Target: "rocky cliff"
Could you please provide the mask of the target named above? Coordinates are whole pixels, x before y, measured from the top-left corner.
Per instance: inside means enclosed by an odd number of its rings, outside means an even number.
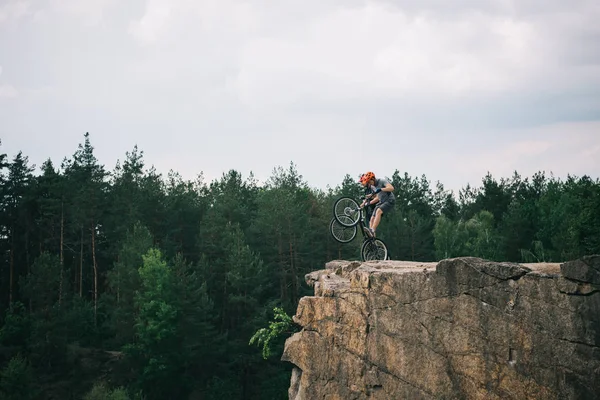
[[[306,276],[307,284],[314,286],[314,296],[301,298],[294,320],[303,329],[287,339],[282,359],[294,364],[289,395],[290,400],[311,399],[383,399],[600,399],[600,255],[561,264],[529,264],[497,263],[475,258],[458,258],[423,264],[395,261],[366,262],[332,261],[323,269]]]

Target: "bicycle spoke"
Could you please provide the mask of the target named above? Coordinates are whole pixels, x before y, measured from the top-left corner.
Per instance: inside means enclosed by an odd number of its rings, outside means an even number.
[[[341,224],[334,218],[333,218],[330,224],[330,231],[336,241],[343,243],[347,243],[353,240],[357,233],[357,227],[353,225],[354,226],[345,226]],[[342,220],[346,221],[350,224],[352,220],[348,217],[342,216]]]
[[[358,203],[351,198],[347,197],[342,197],[335,202],[334,207],[334,216],[337,221],[341,224],[345,226],[352,226],[357,224],[361,217],[361,210]]]
[[[361,251],[363,260],[367,261],[372,260],[383,260],[387,259],[387,248],[385,244],[379,239],[374,239],[370,240],[366,240],[363,244]]]

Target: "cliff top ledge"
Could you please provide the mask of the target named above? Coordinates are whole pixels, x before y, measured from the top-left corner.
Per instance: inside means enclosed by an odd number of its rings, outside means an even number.
[[[600,254],[562,263],[527,263],[495,262],[473,257],[451,258],[438,262],[378,261],[363,262],[340,260],[329,261],[323,269],[305,275],[306,282],[314,288],[314,295],[301,298],[293,319],[302,329],[287,339],[282,359],[294,365],[288,397],[293,400],[324,398],[335,400],[444,399],[574,399],[597,398],[600,388]]]

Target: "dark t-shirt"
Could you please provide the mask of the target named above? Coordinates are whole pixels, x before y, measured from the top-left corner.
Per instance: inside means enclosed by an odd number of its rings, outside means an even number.
[[[379,199],[379,202],[382,203],[387,202],[385,201],[395,202],[395,197],[393,193],[394,192],[388,192],[380,191],[377,195]],[[377,188],[382,188],[387,184],[390,182],[386,179],[384,178],[379,178],[375,180],[375,185],[371,187],[373,191]]]

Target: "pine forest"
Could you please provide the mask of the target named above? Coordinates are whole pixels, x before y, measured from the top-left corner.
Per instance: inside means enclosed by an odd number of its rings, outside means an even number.
[[[363,192],[356,176],[348,174],[335,188],[314,189],[292,162],[284,167],[276,166],[264,184],[233,169],[211,182],[204,181],[201,172],[195,180],[184,180],[176,170],[164,175],[144,163],[143,151],[134,146],[111,170],[98,162],[91,139],[87,132],[71,154],[57,166],[49,159],[40,166],[31,165],[26,154],[0,155],[0,399],[37,399],[287,399],[291,366],[279,360],[285,339],[294,331],[293,323],[283,324],[278,334],[272,337],[270,353],[250,340],[258,330],[269,326],[278,310],[293,316],[300,298],[312,294],[303,277],[334,259],[359,259],[361,239],[345,244],[336,242],[329,231],[335,199],[345,195],[359,199]],[[395,187],[396,209],[384,218],[376,234],[386,242],[393,260],[431,261],[460,256],[474,256],[496,261],[529,262],[560,262],[600,252],[600,180],[589,176],[556,177],[545,170],[530,176],[483,176],[479,186],[465,186],[457,193],[446,190],[441,182],[397,171],[381,171]]]

